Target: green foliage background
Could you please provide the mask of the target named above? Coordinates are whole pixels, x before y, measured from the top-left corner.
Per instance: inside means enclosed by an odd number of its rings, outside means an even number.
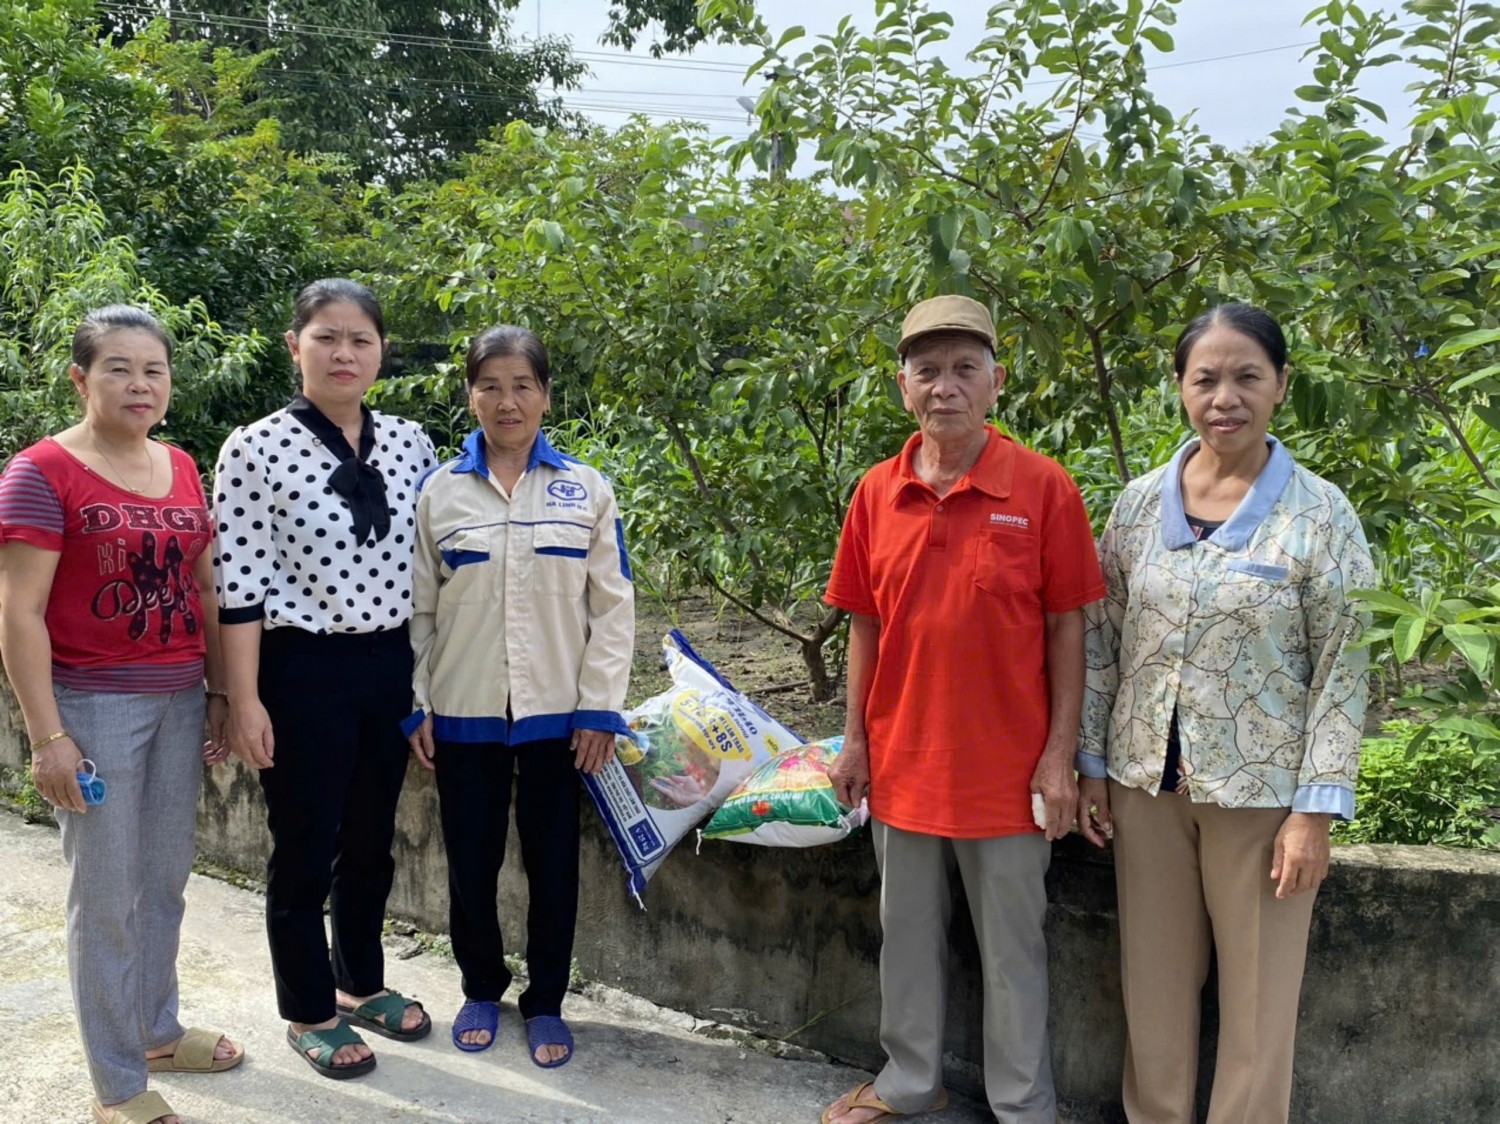
[[[152,22],[138,6],[82,0],[0,0],[0,453],[66,424],[65,342],[82,310],[105,299],[138,299],[164,314],[183,346],[168,433],[207,465],[228,428],[280,404],[291,385],[280,337],[294,289],[317,275],[357,274],[384,297],[395,348],[377,395],[382,407],[417,418],[450,448],[467,426],[457,359],[472,332],[501,320],[535,327],[554,351],[559,439],[616,478],[642,586],[665,601],[706,589],[796,642],[815,698],[833,694],[841,667],[841,619],[819,603],[847,498],[863,470],[897,450],[910,428],[893,390],[893,345],[906,307],[935,292],[968,292],[993,308],[1010,377],[998,421],[1073,472],[1101,523],[1124,480],[1165,460],[1186,435],[1170,377],[1170,342],[1194,313],[1228,298],[1264,303],[1293,339],[1293,387],[1275,429],[1302,462],[1343,486],[1364,518],[1382,576],[1368,600],[1379,684],[1412,718],[1371,742],[1365,806],[1380,838],[1496,845],[1500,532],[1500,14],[1492,3],[1412,0],[1398,19],[1336,0],[1311,9],[1313,78],[1282,125],[1257,145],[1230,150],[1151,93],[1142,45],[1170,52],[1174,0],[1001,0],[978,41],[957,44],[938,2],[871,0],[826,37],[768,27],[746,0],[620,0],[612,36],[677,51],[703,38],[758,47],[752,74],[770,73],[749,141],[716,143],[686,124],[601,130],[561,112],[542,87],[571,83],[580,71],[564,50],[516,47],[499,6],[452,3],[457,31],[435,31],[435,9],[396,0],[297,0],[279,24],[241,6],[205,4],[199,19]],[[1366,74],[1401,61],[1420,69],[1413,120],[1397,124],[1360,92]],[[361,82],[335,97],[296,78],[313,63]],[[464,102],[422,94],[442,74]],[[1455,817],[1422,808],[1445,785]],[[489,56],[452,46],[491,37]]]

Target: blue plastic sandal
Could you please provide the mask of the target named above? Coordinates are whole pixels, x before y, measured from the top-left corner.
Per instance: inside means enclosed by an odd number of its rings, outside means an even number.
[[[499,1002],[467,1000],[455,1018],[452,1030],[453,1043],[459,1049],[466,1052],[479,1052],[487,1049],[494,1044],[497,1034],[500,1010]],[[488,1031],[489,1041],[482,1043],[466,1043],[461,1040],[461,1035],[476,1031]]]
[[[534,1064],[542,1068],[556,1068],[566,1064],[573,1056],[574,1042],[571,1032],[562,1018],[558,1016],[537,1016],[526,1020],[527,1035],[531,1059]],[[561,1045],[569,1051],[561,1058],[548,1062],[543,1062],[537,1059],[537,1050],[546,1045]]]

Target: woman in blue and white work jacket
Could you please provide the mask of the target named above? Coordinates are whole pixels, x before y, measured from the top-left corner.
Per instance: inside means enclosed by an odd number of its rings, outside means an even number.
[[[622,717],[634,640],[633,585],[614,493],[598,471],[553,449],[539,428],[551,405],[549,361],[541,340],[528,329],[500,325],[473,339],[466,360],[469,407],[481,426],[465,440],[462,455],[437,467],[424,482],[418,499],[412,624],[415,712],[405,725],[414,754],[435,772],[448,862],[452,943],[467,1000],[454,1021],[453,1041],[460,1050],[481,1051],[493,1043],[500,1015],[499,1002],[510,983],[496,906],[497,878],[504,859],[513,778],[517,786],[517,826],[528,883],[527,956],[530,985],[518,999],[533,1062],[548,1069],[568,1062],[574,1043],[560,1010],[569,975],[578,896],[580,771],[595,772],[613,755],[615,735],[629,732]]]
[[[1328,868],[1330,818],[1351,818],[1366,693],[1366,651],[1354,646],[1361,629],[1350,593],[1375,581],[1360,522],[1341,490],[1298,465],[1267,428],[1288,387],[1287,344],[1277,323],[1258,307],[1227,303],[1194,319],[1177,342],[1173,364],[1181,399],[1196,435],[1164,466],[1129,483],[1119,499],[1099,545],[1108,598],[1089,608],[1087,688],[1080,751],[1080,826],[1098,846],[1113,830],[1127,1031],[1123,1100],[1131,1124],[1188,1124],[1194,1117],[1200,997],[1212,950],[1217,951],[1221,1018],[1208,1124],[1284,1122],[1288,1119],[1297,1010],[1313,901]]]

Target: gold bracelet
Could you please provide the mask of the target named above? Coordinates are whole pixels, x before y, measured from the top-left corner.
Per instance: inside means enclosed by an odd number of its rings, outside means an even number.
[[[57,741],[72,736],[65,730],[60,730],[57,732],[36,740],[31,743],[30,750],[33,754],[42,748]]]

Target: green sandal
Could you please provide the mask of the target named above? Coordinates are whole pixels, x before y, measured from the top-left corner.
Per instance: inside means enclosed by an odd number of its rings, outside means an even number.
[[[345,1065],[336,1065],[331,1061],[338,1049],[348,1045],[364,1045],[363,1039],[342,1020],[336,1026],[325,1030],[310,1030],[298,1035],[288,1025],[287,1038],[293,1049],[321,1075],[334,1080],[343,1080],[369,1073],[377,1067],[374,1055],[362,1061]]]
[[[407,998],[394,991],[389,991],[387,995],[375,998],[354,1009],[338,1003],[335,1008],[339,1015],[353,1023],[372,1032],[394,1040],[408,1042],[426,1037],[432,1029],[432,1022],[421,1003]],[[423,1014],[422,1022],[410,1030],[401,1029],[406,1009],[415,1005]]]

